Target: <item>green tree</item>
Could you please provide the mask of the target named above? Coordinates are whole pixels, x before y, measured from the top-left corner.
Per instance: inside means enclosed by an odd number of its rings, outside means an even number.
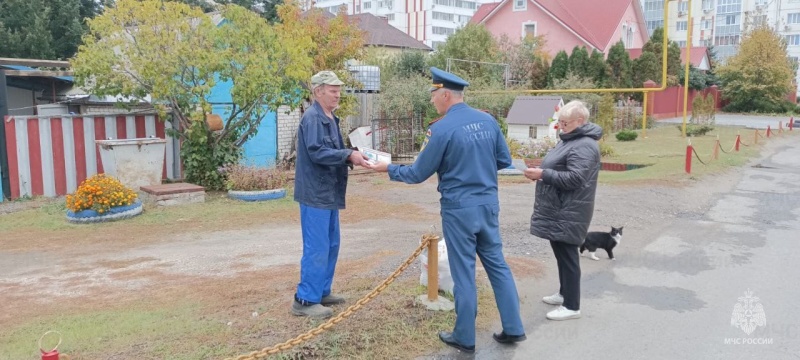
[[[53,37],[49,27],[51,11],[45,4],[44,0],[7,0],[0,3],[0,45],[0,57],[25,58],[56,59],[56,54],[52,47],[53,43]]]
[[[498,45],[491,33],[482,25],[469,23],[448,37],[445,43],[440,46],[430,59],[430,65],[443,69],[447,69],[447,60],[451,59],[450,71],[464,78],[471,83],[471,88],[503,88],[505,79],[503,67],[497,65],[483,64],[479,62],[498,62],[499,54]]]
[[[284,4],[284,0],[273,0],[269,1],[263,1],[263,10],[262,17],[266,19],[270,24],[274,24],[280,22],[280,17],[278,13],[278,7]]]
[[[84,27],[82,26],[80,10],[80,3],[75,0],[58,0],[50,2],[50,10],[49,29],[52,36],[52,48],[57,58],[66,59],[72,57],[76,52],[84,32]]]
[[[430,79],[418,73],[407,75],[397,75],[387,82],[382,84],[381,93],[378,103],[383,115],[388,118],[407,118],[416,114],[420,114],[424,115],[434,112],[430,100],[430,93],[428,89],[430,86]]]
[[[153,104],[164,114],[170,113],[179,124],[171,135],[183,140],[181,151],[187,180],[214,189],[223,188],[223,178],[217,168],[237,162],[241,154],[241,145],[254,135],[264,116],[282,105],[297,106],[299,101],[296,95],[299,83],[309,78],[312,59],[308,55],[312,48],[311,38],[307,35],[280,32],[252,11],[233,5],[222,6],[222,15],[228,22],[219,28],[199,9],[180,3],[155,0],[118,0],[114,8],[107,8],[103,14],[89,21],[90,30],[72,63],[78,84],[97,95],[120,95],[138,100],[150,95]],[[218,133],[210,131],[206,118],[211,109],[208,99],[211,91],[219,81],[230,82],[232,102],[229,118],[224,119],[224,129]]]
[[[570,74],[564,79],[554,80],[553,89],[594,89],[595,87],[594,83],[589,79],[583,78],[575,74]],[[592,114],[596,113],[602,97],[597,93],[563,93],[559,94],[553,94],[562,97],[564,103],[574,100],[580,100],[586,103],[589,107]],[[589,120],[594,121],[593,117],[591,115]]]
[[[708,87],[708,82],[706,74],[696,68],[690,64],[689,67],[689,88],[695,90],[702,90]],[[681,85],[684,84],[684,71],[681,71],[678,76],[678,80]]]
[[[509,64],[509,78],[513,81],[515,86],[525,89],[543,88],[542,82],[546,80],[546,68],[542,65],[547,63],[548,54],[544,51],[545,41],[544,36],[527,36],[519,42],[510,39],[507,35],[503,34],[498,43],[501,55],[500,62],[505,64]]]
[[[548,86],[550,65],[546,57],[541,57],[534,60],[530,85],[530,89],[544,89]]]
[[[632,69],[633,68],[634,87],[642,86],[644,82],[649,80],[656,81],[660,81],[661,77],[661,68],[654,53],[646,51],[641,54],[641,56],[633,61]]]
[[[631,69],[632,63],[628,53],[622,41],[618,41],[610,50],[606,62],[609,68],[609,82],[611,87],[622,88],[641,87],[641,84],[633,84]]]
[[[568,56],[566,52],[562,50],[557,53],[552,63],[550,68],[548,80],[549,86],[553,86],[557,81],[566,79],[569,72],[569,61]]]
[[[589,64],[589,56],[588,52],[586,48],[581,46],[582,47],[575,46],[569,58],[569,70],[570,72],[583,78],[587,78],[589,79],[593,78]]]
[[[252,10],[254,6],[258,1],[256,0],[216,0],[212,1],[204,0],[165,0],[168,1],[180,2],[192,6],[201,8],[205,12],[209,12],[217,10],[220,6],[231,4],[240,6],[250,10]]]
[[[597,115],[595,121],[595,123],[603,129],[603,139],[604,141],[609,133],[613,132],[615,111],[615,101],[613,95],[607,93],[602,95],[598,108]]]
[[[594,49],[589,59],[587,68],[588,74],[598,88],[603,88],[609,86],[610,71],[603,54],[596,49]]]
[[[413,75],[423,75],[428,72],[426,54],[420,51],[415,51],[402,51],[395,59],[396,75],[403,77],[409,77]]]
[[[655,30],[649,40],[643,47],[642,53],[649,52],[655,55],[656,64],[656,68],[658,71],[658,77],[650,79],[660,84],[661,80],[663,37],[663,29],[660,28]],[[678,85],[677,77],[682,68],[681,66],[680,49],[675,42],[668,40],[667,61],[667,65],[668,85]]]
[[[727,59],[726,64],[718,68],[717,72],[722,84],[722,96],[729,101],[729,110],[736,111],[755,111],[764,112],[783,111],[784,99],[791,89],[794,76],[794,70],[786,50],[786,45],[781,36],[772,29],[766,26],[758,26],[744,33],[737,54]]]
[[[277,9],[281,21],[273,25],[279,33],[286,34],[287,38],[309,36],[312,42],[312,46],[307,54],[312,59],[311,74],[324,70],[330,70],[336,72],[339,78],[350,88],[356,88],[361,86],[351,75],[345,62],[352,59],[363,59],[365,51],[365,33],[356,25],[355,20],[345,15],[346,8],[342,7],[338,15],[330,19],[322,9],[318,8],[302,11],[295,1],[289,1],[281,5]],[[343,93],[337,115],[345,121],[347,116],[355,114],[358,106],[357,99],[351,94]],[[307,95],[310,88],[310,78],[306,78],[302,83]],[[341,122],[340,129],[345,135],[349,132],[349,125]]]

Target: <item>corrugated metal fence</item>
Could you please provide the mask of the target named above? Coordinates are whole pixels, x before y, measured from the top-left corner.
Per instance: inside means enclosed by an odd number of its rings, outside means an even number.
[[[95,117],[54,117],[6,116],[4,122],[8,155],[11,198],[40,195],[49,196],[59,196],[74,192],[79,184],[88,177],[104,171],[95,140],[110,139],[126,139],[155,137],[167,140],[163,178],[174,179],[181,177],[178,143],[172,138],[165,135],[166,130],[172,127],[171,123],[160,121],[154,113],[144,115],[126,115]]]

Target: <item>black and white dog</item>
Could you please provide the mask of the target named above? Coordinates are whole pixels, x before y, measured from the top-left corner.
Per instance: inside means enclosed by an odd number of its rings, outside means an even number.
[[[611,260],[615,260],[612,250],[621,242],[623,227],[616,228],[612,227],[610,232],[590,232],[588,233],[584,242],[579,249],[582,257],[584,251],[588,250],[589,257],[594,260],[600,260],[595,254],[596,249],[604,249]]]

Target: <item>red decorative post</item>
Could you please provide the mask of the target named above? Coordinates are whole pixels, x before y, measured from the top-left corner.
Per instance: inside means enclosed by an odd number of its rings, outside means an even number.
[[[740,149],[740,147],[741,141],[740,136],[738,133],[735,142],[735,150],[737,153]]]
[[[691,174],[691,170],[692,160],[691,155],[692,157],[692,146],[690,142],[687,146],[686,151],[685,166],[685,170],[687,174]]]
[[[771,132],[770,125],[768,125],[766,132],[766,136],[768,139],[771,135]]]

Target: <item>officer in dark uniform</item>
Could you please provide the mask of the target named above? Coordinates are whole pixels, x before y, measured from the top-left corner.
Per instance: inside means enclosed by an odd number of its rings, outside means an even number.
[[[477,292],[475,280],[476,253],[480,258],[490,280],[501,319],[503,331],[493,336],[497,342],[512,343],[526,339],[519,311],[519,299],[514,279],[503,255],[498,220],[499,208],[497,171],[511,165],[511,158],[505,139],[497,122],[491,115],[472,108],[463,102],[463,92],[468,83],[460,77],[433,67],[432,74],[431,101],[442,118],[431,124],[417,160],[411,165],[378,163],[367,166],[377,171],[387,171],[391,180],[413,184],[422,183],[436,172],[439,182],[442,224],[454,286],[455,305],[457,317],[453,332],[440,331],[439,338],[448,345],[468,353],[474,352],[475,338],[475,321],[477,314]]]

